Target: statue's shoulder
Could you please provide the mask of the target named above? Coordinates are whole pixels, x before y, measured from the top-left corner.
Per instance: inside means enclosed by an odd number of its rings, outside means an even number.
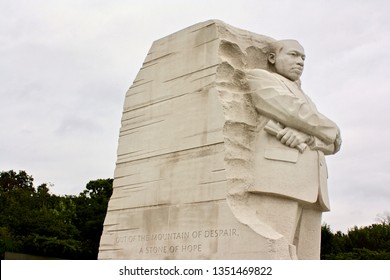
[[[269,75],[273,75],[272,73],[264,69],[249,69],[248,71],[247,69],[247,74],[254,76],[259,76],[263,75],[267,76]]]
[[[247,70],[247,74],[246,74],[249,84],[261,82],[263,84],[276,84],[280,83],[280,82],[277,76],[273,73],[263,69],[249,69],[251,70]]]
[[[250,79],[254,79],[277,80],[277,76],[273,73],[269,71],[262,69],[251,69],[247,70],[247,77]]]

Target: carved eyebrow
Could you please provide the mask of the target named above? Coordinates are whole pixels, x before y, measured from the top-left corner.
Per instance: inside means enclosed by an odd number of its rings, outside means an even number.
[[[291,50],[287,53],[295,53],[299,55],[304,56],[305,54],[299,51],[295,50]]]
[[[306,57],[306,55],[300,52],[295,50],[292,50],[287,53],[296,55],[301,56],[304,61]]]

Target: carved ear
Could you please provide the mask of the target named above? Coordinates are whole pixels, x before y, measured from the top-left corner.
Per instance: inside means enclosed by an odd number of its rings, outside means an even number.
[[[275,53],[269,53],[268,58],[268,60],[272,65],[275,64]]]

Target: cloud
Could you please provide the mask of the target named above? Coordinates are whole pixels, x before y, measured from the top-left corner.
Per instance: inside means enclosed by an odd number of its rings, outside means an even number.
[[[303,79],[303,87],[324,114],[334,119],[341,129],[344,142],[339,154],[329,158],[329,183],[333,211],[323,216],[333,229],[345,229],[350,226],[373,222],[377,214],[388,210],[389,184],[390,133],[386,128],[389,117],[389,86],[390,40],[388,34],[390,23],[387,13],[390,7],[390,2],[384,0],[368,1],[302,0],[252,1],[93,1],[81,0],[73,1],[16,0],[0,3],[0,54],[1,58],[0,95],[1,101],[0,120],[0,170],[25,170],[40,182],[53,182],[55,193],[72,194],[80,192],[89,180],[113,176],[121,115],[125,93],[135,77],[153,41],[196,23],[215,18],[237,27],[276,38],[296,38],[304,45],[307,55],[306,67]]]

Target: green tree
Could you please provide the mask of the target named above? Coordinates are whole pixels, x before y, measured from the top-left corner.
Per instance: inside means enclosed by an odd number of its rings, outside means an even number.
[[[333,234],[328,225],[323,225],[322,230],[321,259],[331,259],[340,260],[344,259],[355,260],[371,260],[390,259],[390,219],[383,219],[381,223],[358,228],[357,226],[349,230],[346,235],[339,231],[335,234]]]
[[[71,201],[66,198],[50,194],[47,184],[42,184],[35,188],[33,184],[33,178],[24,171],[15,172],[11,170],[0,173],[0,200],[1,204],[0,213],[0,225],[3,229],[0,242],[2,245],[1,251],[9,250],[15,252],[22,251],[26,253],[51,256],[52,257],[64,257],[65,240],[71,242],[77,238],[79,234],[77,229],[71,222],[68,212],[75,208]],[[45,245],[51,237],[51,244],[57,243],[57,246],[63,246],[63,250],[56,250],[48,251]]]
[[[16,172],[12,170],[0,172],[0,253],[6,251],[21,252],[51,257],[71,259],[97,259],[99,243],[108,202],[112,192],[112,179],[102,179],[91,181],[87,184],[86,189],[78,196],[58,196],[50,193],[50,186],[44,183],[34,188],[33,178],[24,171]]]
[[[82,237],[82,241],[89,256],[89,258],[97,259],[100,238],[102,233],[104,221],[107,209],[108,202],[111,196],[113,179],[100,179],[91,181],[87,184],[86,189],[75,199],[76,203],[76,216],[74,223],[79,230]]]

